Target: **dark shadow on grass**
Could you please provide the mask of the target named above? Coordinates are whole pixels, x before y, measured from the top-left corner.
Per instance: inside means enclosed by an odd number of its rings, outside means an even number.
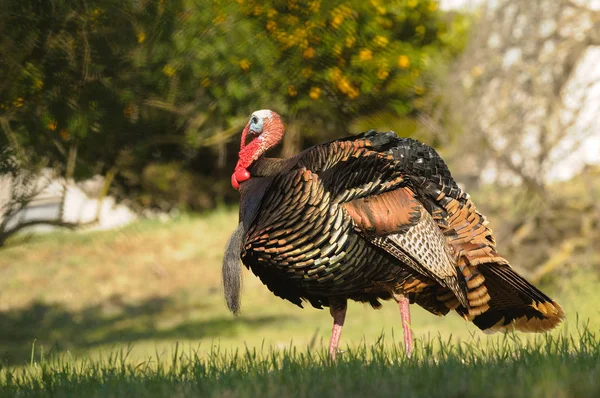
[[[167,319],[173,319],[174,315],[186,314],[199,308],[181,308],[174,305],[171,300],[164,298],[153,298],[137,304],[124,304],[118,296],[99,305],[88,307],[80,311],[71,311],[62,306],[36,302],[27,307],[0,312],[0,362],[9,365],[23,364],[29,362],[33,342],[38,347],[43,346],[46,353],[55,353],[73,349],[88,348],[101,345],[122,343],[127,344],[142,340],[176,340],[234,336],[249,328],[253,330],[283,319],[279,316],[243,317],[223,316],[206,320],[182,319],[168,327],[160,327],[160,321]],[[36,349],[36,358],[39,359],[39,349]]]

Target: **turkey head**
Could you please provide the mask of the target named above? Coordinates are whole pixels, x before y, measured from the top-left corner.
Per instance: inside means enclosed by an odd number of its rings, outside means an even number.
[[[254,112],[250,118],[242,133],[239,156],[239,158],[231,178],[231,184],[235,189],[239,189],[239,184],[251,178],[251,174],[247,171],[248,167],[268,150],[276,145],[281,141],[284,131],[284,127],[279,115],[273,111],[265,109]],[[246,143],[250,135],[251,140],[247,145]]]

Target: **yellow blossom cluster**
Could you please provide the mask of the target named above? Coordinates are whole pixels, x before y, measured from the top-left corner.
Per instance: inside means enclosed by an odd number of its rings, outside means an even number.
[[[347,95],[350,99],[354,99],[358,97],[360,93],[359,89],[352,85],[347,77],[343,75],[341,70],[337,67],[332,70],[331,75],[331,79],[336,86],[340,92]]]
[[[315,56],[315,52],[313,48],[311,47],[309,47],[305,49],[303,53],[303,57],[306,59],[310,59],[314,57]]]
[[[176,74],[176,69],[169,65],[165,65],[162,70],[162,71],[166,76],[171,77]]]
[[[218,25],[224,23],[226,19],[226,18],[225,14],[221,13],[219,13],[212,21],[212,22],[214,25]]]
[[[400,55],[398,58],[398,66],[403,69],[406,69],[410,67],[410,61],[407,55]]]
[[[11,102],[10,101],[0,104],[0,109],[9,109],[12,107],[19,108],[23,106],[24,105],[24,101],[22,97],[19,97],[17,98]]]
[[[302,27],[296,28],[293,33],[289,34],[283,31],[278,31],[275,26],[273,30],[273,35],[282,45],[284,49],[293,47],[297,45],[306,50],[309,46],[309,34],[308,30]]]
[[[297,94],[297,90],[294,85],[289,85],[288,88],[288,95],[292,97],[295,97]]]
[[[388,38],[384,36],[378,35],[373,40],[374,44],[380,47],[386,47],[389,42]]]
[[[383,80],[385,80],[389,75],[389,71],[388,71],[384,69],[379,69],[377,75],[378,79]]]
[[[301,75],[306,79],[310,77],[313,73],[313,72],[312,68],[308,67],[306,67],[301,69]]]
[[[369,49],[361,49],[359,52],[359,60],[362,61],[370,61],[373,57],[372,51]]]
[[[340,5],[331,11],[331,20],[330,25],[335,29],[339,29],[339,28],[346,18],[351,17],[353,13],[352,9],[345,5]]]
[[[243,59],[239,61],[239,64],[241,68],[243,71],[247,71],[250,69],[251,63],[248,59]]]
[[[267,30],[272,33],[277,30],[277,24],[275,21],[271,20],[268,20],[266,26]]]
[[[370,3],[376,10],[377,13],[381,15],[384,15],[387,11],[385,7],[383,6],[379,0],[371,0]]]
[[[350,48],[353,47],[356,41],[356,37],[352,36],[348,36],[350,37],[346,37],[345,41],[346,47]]]
[[[313,13],[318,13],[320,9],[321,3],[319,0],[308,1],[308,10]]]
[[[312,87],[309,93],[309,97],[314,100],[320,99],[319,98],[321,94],[321,89],[318,87]]]

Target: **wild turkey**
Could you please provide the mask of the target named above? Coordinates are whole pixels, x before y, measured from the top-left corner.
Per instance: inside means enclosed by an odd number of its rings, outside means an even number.
[[[290,159],[268,159],[262,155],[281,140],[285,129],[280,116],[269,110],[261,110],[253,113],[242,133],[239,160],[232,176],[232,184],[241,193],[240,222],[228,244],[223,265],[225,295],[229,309],[236,314],[240,311],[240,260],[276,295],[301,307],[304,300],[318,308],[329,307],[334,323],[329,349],[331,356],[335,358],[345,317],[347,299],[368,303],[375,308],[381,307],[380,300],[396,299],[401,310],[407,356],[411,354],[413,347],[410,325],[409,303],[416,303],[433,314],[445,315],[452,309],[487,333],[511,328],[527,332],[540,332],[554,328],[565,317],[561,306],[518,275],[496,251],[496,244],[484,216],[477,211],[469,196],[458,187],[444,162],[432,148],[412,139],[398,138],[394,132],[378,133],[373,131],[315,146]],[[248,134],[253,139],[246,145]]]

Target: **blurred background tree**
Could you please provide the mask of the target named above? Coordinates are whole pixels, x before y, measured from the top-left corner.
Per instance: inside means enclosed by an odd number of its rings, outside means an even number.
[[[99,174],[105,177],[101,195],[109,192],[139,208],[199,210],[237,201],[238,195],[228,184],[239,146],[239,134],[252,110],[270,108],[282,114],[288,130],[279,155],[290,156],[315,143],[375,128],[418,138],[440,149],[460,183],[477,196],[486,214],[509,214],[499,231],[500,241],[510,241],[507,255],[520,251],[525,241],[546,248],[522,259],[529,269],[548,261],[566,236],[580,236],[579,229],[593,230],[598,221],[563,222],[565,199],[550,199],[553,182],[562,169],[559,162],[596,131],[592,127],[594,108],[581,113],[597,79],[592,78],[573,96],[568,93],[589,47],[599,44],[599,12],[569,0],[533,2],[506,0],[483,6],[480,15],[441,10],[439,1],[425,0],[265,1],[143,0],[125,3],[114,0],[0,0],[0,146],[8,147],[20,166],[34,173],[46,166],[67,181],[80,180]]]
[[[112,0],[44,1],[34,0],[1,0],[0,114],[3,132],[1,140],[33,163],[43,162],[67,178],[81,179],[96,174],[107,175],[106,182],[121,197],[133,198],[137,204],[167,210],[173,207],[199,210],[237,197],[230,188],[228,175],[237,155],[237,138],[251,111],[269,107],[283,115],[289,131],[283,146],[283,155],[290,156],[306,146],[370,128],[393,128],[409,136],[416,132],[414,116],[420,113],[424,97],[428,94],[433,66],[447,63],[464,48],[468,18],[440,11],[437,1],[291,1],[256,2],[252,1],[150,0],[124,3]]]

